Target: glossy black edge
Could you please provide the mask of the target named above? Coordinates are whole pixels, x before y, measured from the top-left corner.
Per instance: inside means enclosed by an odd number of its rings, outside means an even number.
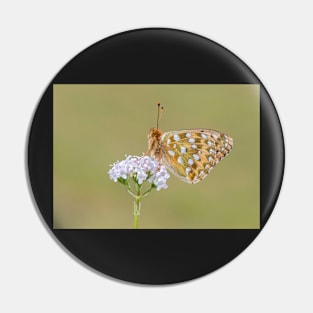
[[[245,249],[259,233],[259,229],[227,230],[61,230],[52,229],[52,213],[53,135],[53,84],[80,83],[168,83],[193,83],[238,84],[247,83],[260,84],[261,116],[261,226],[262,229],[275,206],[281,186],[284,167],[284,145],[282,131],[276,110],[267,92],[259,80],[245,64],[227,49],[203,37],[182,31],[165,29],[143,29],[122,33],[103,40],[86,49],[70,61],[55,77],[41,99],[33,119],[28,142],[28,161],[29,179],[38,208],[50,229],[66,248],[85,263],[101,272],[122,280],[145,284],[164,284],[175,283],[195,278],[216,270],[233,259]],[[204,51],[195,49],[196,60],[185,50],[186,42],[188,47],[194,43],[196,47],[203,46]],[[121,44],[126,45],[120,54],[113,53]],[[206,75],[198,65],[210,68],[210,74]],[[142,63],[151,65],[154,60],[153,67],[148,69]],[[184,66],[184,71],[179,71],[179,63]],[[208,52],[213,53],[213,59],[208,56]],[[108,64],[108,53],[112,58]],[[166,59],[170,50],[170,60]],[[103,55],[101,64],[100,50]],[[120,65],[115,69],[111,65]],[[229,61],[225,66],[225,58]],[[209,61],[215,60],[210,66]],[[165,66],[171,64],[170,69]],[[141,264],[138,260],[145,260]]]
[[[262,84],[260,95],[261,109],[261,132],[260,143],[261,155],[260,178],[261,195],[260,202],[261,213],[260,215],[261,229],[264,227],[272,212],[276,204],[281,188],[284,176],[285,160],[285,147],[282,128],[276,109],[269,95]]]

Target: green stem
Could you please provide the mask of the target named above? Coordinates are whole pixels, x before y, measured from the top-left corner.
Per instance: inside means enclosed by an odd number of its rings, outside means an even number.
[[[134,202],[134,229],[138,229],[138,224],[140,212],[141,204],[141,197],[136,197],[136,198]]]
[[[148,195],[151,191],[153,187],[151,186],[148,190],[144,192],[142,196],[141,195],[142,198]]]
[[[136,184],[136,194],[132,192],[130,187],[129,184],[127,189],[129,193],[130,194],[135,198],[134,203],[134,229],[138,229],[139,217],[141,209],[141,199],[149,194],[154,187],[152,186],[147,190],[141,194],[141,190],[142,186],[137,183]]]
[[[129,194],[131,194],[135,199],[136,197],[136,195],[132,193],[130,189],[128,189]]]
[[[135,197],[134,208],[134,229],[138,229],[138,225],[140,212],[141,206],[141,185],[136,184],[137,196]]]

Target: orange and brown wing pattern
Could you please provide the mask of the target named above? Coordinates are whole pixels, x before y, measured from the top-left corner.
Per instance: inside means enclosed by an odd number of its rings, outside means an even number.
[[[164,133],[160,139],[160,145],[162,153],[162,160],[165,164],[173,173],[176,176],[183,181],[194,184],[205,178],[217,163],[223,159],[231,150],[233,146],[233,140],[227,135],[214,130],[206,129],[187,129],[189,130],[173,131]]]

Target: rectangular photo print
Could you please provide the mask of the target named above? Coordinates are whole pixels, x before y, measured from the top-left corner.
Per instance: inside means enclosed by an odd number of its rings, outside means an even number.
[[[53,229],[260,229],[260,86],[255,84],[218,85],[213,84],[54,84],[53,89]]]

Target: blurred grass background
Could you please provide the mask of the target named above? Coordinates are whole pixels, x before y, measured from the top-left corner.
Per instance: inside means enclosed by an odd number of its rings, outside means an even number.
[[[260,212],[259,180],[260,156],[260,105],[259,85],[152,85],[54,85],[54,169],[53,178],[54,228],[78,229],[109,228],[125,229],[133,227],[133,199],[122,185],[111,181],[107,172],[115,161],[124,159],[125,154],[140,155],[147,150],[147,135],[150,128],[156,126],[157,102],[161,102],[165,109],[160,125],[162,132],[192,128],[210,128],[226,133],[234,139],[234,149],[203,181],[193,185],[182,182],[172,175],[168,182],[169,188],[158,192],[155,190],[142,201],[142,209],[139,221],[139,228],[211,228],[215,229],[236,228],[259,228]]]

